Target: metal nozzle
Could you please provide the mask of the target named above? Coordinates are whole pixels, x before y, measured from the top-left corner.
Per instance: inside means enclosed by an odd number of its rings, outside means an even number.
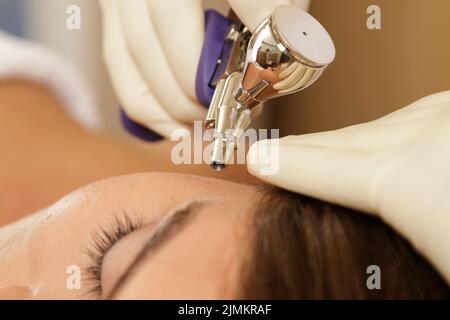
[[[281,6],[276,8],[272,15],[264,20],[250,37],[248,31],[243,29],[240,36],[236,36],[236,26],[233,30],[234,50],[233,59],[242,59],[238,61],[227,62],[227,71],[217,83],[216,91],[209,110],[206,122],[207,127],[215,129],[211,166],[217,170],[223,170],[231,160],[242,134],[250,126],[252,109],[261,103],[271,99],[301,91],[315,82],[322,74],[327,66],[334,60],[335,54],[334,44],[326,31],[317,20],[303,10],[293,6]],[[230,65],[235,66],[235,70],[231,74]]]
[[[211,164],[211,167],[215,170],[219,172],[223,171],[226,167],[226,165],[222,163],[219,163],[215,161],[214,160]]]

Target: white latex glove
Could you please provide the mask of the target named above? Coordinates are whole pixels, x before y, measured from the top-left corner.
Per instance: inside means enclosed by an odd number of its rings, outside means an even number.
[[[379,216],[409,240],[418,251],[428,258],[446,279],[450,284],[450,90],[424,98],[400,110],[375,121],[350,127],[335,131],[283,138],[278,141],[263,140],[251,147],[248,155],[249,171],[263,180],[280,187],[303,194]],[[273,175],[261,176],[262,165],[255,162],[258,152],[258,147],[266,147],[275,145],[268,158],[275,162],[279,150],[279,171]]]
[[[195,80],[204,38],[204,17],[203,0],[100,0],[103,16],[103,41],[104,57],[115,89],[124,110],[130,118],[163,136],[170,137],[173,130],[180,128],[189,128],[189,124],[196,120],[203,120],[207,110],[197,102],[195,91]],[[279,5],[292,3],[290,0],[229,0],[230,5],[245,24],[252,30]],[[296,0],[295,3],[306,9],[310,0]]]

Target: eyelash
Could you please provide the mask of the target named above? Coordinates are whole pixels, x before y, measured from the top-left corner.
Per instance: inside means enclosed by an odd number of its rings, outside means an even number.
[[[110,249],[119,241],[136,230],[144,226],[142,221],[130,218],[124,211],[121,217],[115,217],[106,228],[102,227],[92,234],[93,241],[91,245],[85,249],[85,252],[91,261],[88,267],[86,267],[83,273],[85,276],[85,281],[88,285],[88,289],[85,293],[87,297],[94,297],[98,298],[102,296],[102,287],[101,280],[102,276],[101,272],[104,258]]]

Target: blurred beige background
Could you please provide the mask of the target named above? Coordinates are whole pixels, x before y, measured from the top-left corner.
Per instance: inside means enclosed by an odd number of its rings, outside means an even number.
[[[75,64],[80,70],[85,80],[89,83],[95,94],[103,118],[104,130],[114,134],[121,134],[122,130],[119,124],[118,105],[102,60],[101,43],[101,17],[97,0],[25,0],[23,7],[25,11],[25,32],[27,36],[56,50]],[[69,5],[77,5],[81,8],[82,20],[81,30],[67,30],[66,25],[67,14],[66,10]]]
[[[316,84],[297,95],[277,100],[272,106],[268,106],[260,123],[281,129],[282,134],[294,134],[334,129],[352,124],[371,120],[404,106],[423,96],[443,90],[450,90],[450,1],[446,0],[312,0],[311,12],[326,28],[334,39],[337,51],[336,61]],[[106,131],[122,134],[118,121],[117,105],[101,59],[100,15],[97,2],[93,0],[27,0],[27,32],[34,38],[56,49],[76,63],[96,93],[103,114]],[[81,31],[70,31],[65,28],[65,10],[69,4],[77,4],[82,8],[83,24]],[[382,29],[371,31],[366,28],[367,7],[372,4],[380,5],[382,12]],[[220,0],[208,0],[208,5],[215,4],[225,10],[224,2]]]
[[[330,33],[335,43],[337,51],[336,60],[323,77],[311,87],[295,96],[289,97],[276,101],[276,112],[272,113],[274,125],[283,129],[281,134],[292,134],[328,130],[374,119],[407,105],[417,99],[430,94],[445,90],[450,90],[450,1],[446,0],[338,0],[312,0],[310,11],[325,27]],[[367,7],[372,4],[380,5],[382,14],[382,29],[370,31],[366,28]]]

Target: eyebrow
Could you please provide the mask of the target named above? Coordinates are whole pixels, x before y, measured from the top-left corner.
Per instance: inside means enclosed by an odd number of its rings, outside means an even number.
[[[117,282],[110,294],[108,294],[107,300],[113,299],[114,297],[120,290],[128,282],[132,275],[138,268],[143,261],[152,253],[159,249],[171,239],[176,234],[184,228],[195,217],[198,212],[205,204],[205,202],[198,201],[194,201],[177,210],[161,222],[156,230],[145,244],[141,250],[127,269]]]

